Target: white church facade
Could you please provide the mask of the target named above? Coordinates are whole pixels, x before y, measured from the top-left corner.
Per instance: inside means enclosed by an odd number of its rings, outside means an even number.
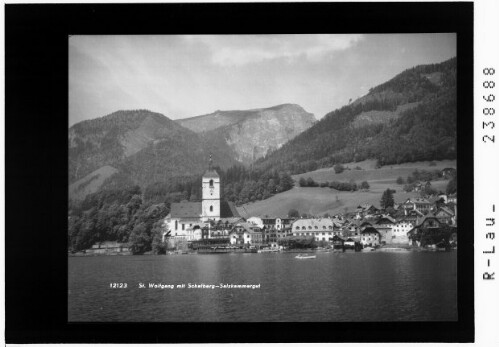
[[[219,174],[211,166],[202,176],[202,202],[188,202],[172,203],[170,213],[166,217],[164,221],[164,226],[163,241],[168,237],[172,237],[177,240],[192,241],[198,240],[202,238],[201,229],[206,226],[210,226],[210,222],[217,222],[224,218],[239,217],[237,210],[232,202],[223,201],[221,198],[221,182]]]

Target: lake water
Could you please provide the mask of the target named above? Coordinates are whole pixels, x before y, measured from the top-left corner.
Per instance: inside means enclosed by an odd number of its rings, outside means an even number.
[[[348,253],[317,253],[317,259],[297,260],[294,253],[260,254],[218,254],[196,255],[70,257],[69,262],[69,321],[193,322],[198,321],[231,322],[288,321],[457,321],[457,252]],[[210,285],[231,284],[243,284],[260,285],[257,289],[239,288],[188,288],[189,283]],[[148,288],[149,283],[179,286],[185,283],[185,288],[164,289]],[[109,288],[112,282],[128,284],[125,289]],[[142,282],[147,288],[138,288]]]

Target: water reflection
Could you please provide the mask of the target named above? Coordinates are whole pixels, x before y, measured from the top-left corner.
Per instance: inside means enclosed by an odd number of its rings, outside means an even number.
[[[298,260],[291,254],[239,254],[205,255],[92,257],[69,257],[69,321],[227,321],[380,321],[457,320],[457,264],[456,253],[318,253],[316,259]],[[261,284],[260,289],[225,289],[187,288],[189,283],[215,285],[226,284]],[[139,283],[185,284],[186,288],[162,289],[139,288]],[[110,282],[128,283],[127,289],[112,289],[108,286]]]

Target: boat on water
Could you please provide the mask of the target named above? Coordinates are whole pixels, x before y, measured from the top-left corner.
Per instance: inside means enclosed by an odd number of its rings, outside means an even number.
[[[274,248],[271,248],[267,249],[261,249],[256,252],[260,253],[269,253],[280,252],[280,249]]]
[[[223,247],[217,246],[219,247],[207,247],[199,248],[197,251],[198,254],[214,254],[233,253],[257,253],[257,249],[255,248],[243,248],[231,246],[221,246]]]
[[[398,247],[383,247],[379,249],[379,251],[384,252],[406,252],[410,251],[406,248]]]
[[[300,254],[299,254],[294,258],[299,259],[315,259],[316,257],[316,255]]]

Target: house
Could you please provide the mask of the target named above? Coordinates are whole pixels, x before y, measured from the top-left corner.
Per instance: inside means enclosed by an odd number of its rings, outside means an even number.
[[[360,242],[353,238],[348,238],[343,242],[344,249],[355,249],[356,247],[356,245],[360,244]]]
[[[264,226],[262,218],[258,217],[251,217],[246,219],[247,222],[252,223],[258,226],[262,229],[264,228]]]
[[[281,230],[285,228],[289,228],[295,219],[294,218],[284,217],[262,217],[263,228],[264,227],[268,229],[272,229],[273,228],[277,230]]]
[[[401,204],[401,208],[405,210],[405,211],[414,210],[418,211],[424,214],[425,214],[431,210],[432,205],[427,199],[421,198],[410,198],[405,201],[405,202]]]
[[[388,215],[382,215],[381,217],[376,220],[375,224],[382,227],[389,227],[391,228],[396,222],[396,220],[392,217]]]
[[[451,229],[448,225],[440,222],[435,216],[427,215],[422,221],[407,233],[409,240],[409,244],[415,244],[419,246],[423,246],[435,244],[442,242],[442,241],[449,240],[451,235],[451,230],[454,230],[455,228]]]
[[[368,227],[372,227],[373,225],[374,224],[366,220],[364,220],[360,223],[359,228],[361,231],[366,228]]]
[[[407,235],[408,232],[414,227],[415,223],[410,219],[402,219],[398,221],[392,226],[392,239],[391,243],[400,244],[405,244],[409,243],[409,239]]]
[[[379,240],[380,244],[388,244],[392,243],[392,226],[386,226],[374,224],[371,227],[377,230],[380,236]]]
[[[369,216],[373,216],[377,214],[379,211],[374,205],[365,203],[358,206],[357,205],[356,214],[356,218],[359,219]]]
[[[268,229],[264,228],[262,229],[263,237],[263,243],[270,245],[272,247],[277,247],[278,245],[279,240],[280,240],[286,237],[292,236],[292,229],[293,228],[290,227],[282,229],[279,230],[274,228]]]
[[[368,246],[373,247],[379,246],[381,243],[380,238],[381,240],[381,236],[380,234],[375,228],[371,227],[368,227],[361,231],[361,243],[364,247]]]
[[[293,223],[291,228],[293,236],[313,236],[316,241],[331,241],[334,235],[342,236],[342,232],[341,225],[335,223],[332,219],[326,218],[319,219],[301,219],[297,220]]]
[[[259,227],[251,223],[242,222],[236,224],[233,229],[229,232],[229,236],[230,244],[234,245],[257,246],[261,246],[263,243],[263,238],[261,230]]]
[[[336,235],[334,235],[332,239],[332,244],[334,249],[343,249],[344,243],[345,241],[340,237]]]
[[[442,223],[450,225],[455,225],[455,216],[454,212],[447,207],[445,206],[441,206],[434,212],[434,216]]]
[[[342,227],[342,234],[344,237],[357,236],[359,235],[360,231],[360,227],[361,221],[359,220],[351,220],[345,222]]]

